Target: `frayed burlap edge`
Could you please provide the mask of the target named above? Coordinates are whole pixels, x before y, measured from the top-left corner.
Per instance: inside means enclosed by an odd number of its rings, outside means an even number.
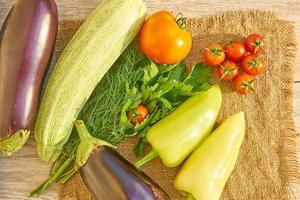
[[[295,198],[293,190],[294,189],[290,186],[294,183],[300,183],[300,172],[296,149],[296,137],[297,137],[294,120],[293,95],[294,74],[296,53],[297,50],[296,45],[296,39],[293,22],[281,21],[282,35],[283,41],[280,43],[283,45],[282,48],[286,49],[284,62],[281,66],[281,72],[282,76],[281,78],[282,84],[278,84],[282,87],[278,89],[282,90],[281,91],[280,106],[281,134],[281,138],[280,144],[282,144],[281,153],[280,151],[281,164],[280,168],[281,176],[288,180],[288,181],[284,183],[284,187],[288,192],[290,198]]]

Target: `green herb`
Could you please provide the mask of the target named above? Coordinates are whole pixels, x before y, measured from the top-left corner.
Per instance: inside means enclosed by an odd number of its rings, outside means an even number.
[[[194,95],[201,91],[207,90],[209,87],[210,74],[211,68],[203,64],[197,64],[193,66],[191,72],[187,73],[185,63],[183,62],[173,65],[159,65],[152,62],[146,66],[145,65],[143,76],[140,81],[129,90],[129,84],[126,84],[126,101],[123,106],[121,116],[121,124],[127,128],[126,132],[130,132],[130,136],[136,135],[140,137],[139,142],[133,151],[137,157],[141,156],[145,147],[149,145],[146,139],[146,135],[147,131],[151,126],[174,110],[190,96]],[[151,114],[139,125],[134,126],[129,126],[130,122],[127,118],[126,113],[131,109],[136,108],[139,104],[146,105]]]
[[[138,51],[134,45],[131,45],[122,55],[102,80],[95,90],[83,109],[80,117],[85,123],[92,136],[106,141],[114,145],[119,143],[124,137],[126,126],[122,126],[119,122],[126,95],[126,84],[132,86],[136,84],[143,76],[143,66],[147,65],[149,61],[145,56],[138,52]]]

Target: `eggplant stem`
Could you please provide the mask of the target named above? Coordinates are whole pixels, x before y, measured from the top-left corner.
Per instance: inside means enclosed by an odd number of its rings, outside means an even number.
[[[111,147],[116,148],[116,147],[109,143],[103,140],[101,140],[90,135],[90,134],[83,121],[81,120],[76,120],[75,122],[75,126],[77,130],[78,134],[80,138],[80,143],[77,150],[76,157],[76,164],[78,168],[83,166],[87,161],[89,157],[93,150],[100,146],[107,146]]]
[[[0,140],[0,151],[4,153],[3,154],[7,156],[11,156],[14,152],[20,149],[27,141],[29,137],[30,133],[30,131],[29,130],[25,130],[21,129],[23,130],[18,130],[18,131],[12,134],[9,137],[2,140]]]
[[[186,199],[187,200],[196,200],[193,196],[193,195],[189,193]]]
[[[72,157],[67,159],[58,169],[56,173],[51,176],[39,186],[36,189],[29,193],[29,197],[38,196],[44,191],[53,183],[59,178],[64,171],[68,168],[71,163],[75,158],[75,156]]]
[[[145,156],[139,160],[134,164],[135,167],[139,169],[140,168],[145,164],[150,161],[158,157],[159,156],[157,152],[153,150],[151,151]]]
[[[59,177],[59,182],[62,184],[66,183],[69,179],[73,177],[77,172],[78,171],[77,168],[73,167],[75,168],[73,168]]]

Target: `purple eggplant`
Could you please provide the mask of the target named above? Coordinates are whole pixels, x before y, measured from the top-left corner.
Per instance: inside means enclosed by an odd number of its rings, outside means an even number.
[[[15,151],[21,148],[23,144],[27,141],[29,134],[35,120],[38,108],[39,98],[43,81],[52,57],[57,33],[58,22],[57,9],[55,0],[17,0],[15,4],[11,9],[2,27],[0,34],[0,151],[7,155],[11,155]]]
[[[124,200],[161,200],[170,199],[166,193],[149,177],[145,174],[137,169],[129,162],[122,157],[118,152],[113,149],[109,147],[101,146],[103,147],[99,147],[92,152],[86,164],[80,169],[81,175],[87,187],[95,200],[117,199]]]

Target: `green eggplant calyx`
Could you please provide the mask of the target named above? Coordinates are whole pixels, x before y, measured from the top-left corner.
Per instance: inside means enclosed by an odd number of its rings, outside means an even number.
[[[77,169],[83,166],[87,161],[89,157],[93,150],[100,146],[109,146],[115,148],[117,148],[116,147],[109,143],[105,141],[95,138],[92,136],[90,134],[85,125],[83,121],[79,120],[76,120],[75,122],[75,126],[79,135],[80,139],[80,143],[77,150],[76,157],[76,161]]]
[[[11,156],[14,152],[20,149],[27,141],[29,137],[30,133],[30,131],[29,130],[25,130],[21,129],[23,130],[18,130],[17,132],[13,134],[9,137],[2,140],[0,140],[0,151],[4,153],[3,154],[7,156]]]
[[[186,199],[187,200],[196,200],[193,196],[193,195],[189,193]]]
[[[140,169],[138,168],[140,168],[148,162],[158,157],[159,156],[157,152],[153,150],[151,151],[145,156],[139,160],[134,164],[136,168]]]

